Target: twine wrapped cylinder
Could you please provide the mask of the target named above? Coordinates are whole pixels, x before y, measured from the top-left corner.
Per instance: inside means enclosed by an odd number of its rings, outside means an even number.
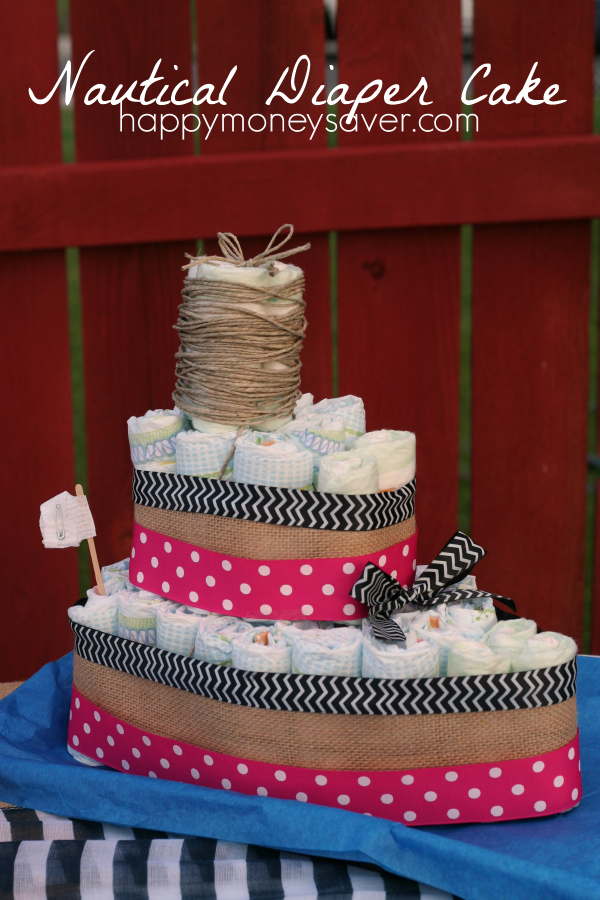
[[[197,257],[188,265],[194,277],[185,277],[179,316],[176,326],[181,342],[176,367],[177,385],[173,397],[177,405],[192,417],[200,430],[229,430],[249,425],[265,424],[272,429],[290,418],[300,393],[300,353],[307,324],[304,315],[304,275],[298,267],[281,263],[282,258],[308,249],[310,245],[280,251],[294,233],[292,225],[284,225],[276,232],[265,251],[245,261],[237,238],[229,234],[218,234],[222,255]],[[290,229],[288,235],[275,246],[275,240],[284,228]]]

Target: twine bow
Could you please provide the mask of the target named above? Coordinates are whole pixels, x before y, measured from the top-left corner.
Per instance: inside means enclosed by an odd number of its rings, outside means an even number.
[[[452,585],[463,580],[486,554],[485,550],[464,533],[457,531],[434,560],[421,574],[410,588],[403,588],[394,578],[372,563],[367,563],[362,574],[351,590],[351,596],[369,608],[369,617],[375,637],[383,640],[405,643],[406,639],[402,627],[391,618],[392,613],[401,611],[409,602],[425,609],[445,602],[491,597],[502,602],[515,612],[514,601],[496,594],[483,591],[462,589],[451,590]],[[499,610],[500,618],[515,617]]]
[[[217,262],[226,262],[238,267],[266,267],[270,276],[274,276],[277,271],[276,262],[290,256],[310,249],[310,243],[297,247],[278,252],[291,238],[294,232],[293,224],[283,224],[274,234],[264,251],[245,261],[239,239],[232,233],[217,233],[218,243],[223,255],[219,256],[215,255],[209,256],[193,257],[189,254],[184,254],[192,261],[181,268],[185,270],[201,263],[213,264]],[[290,231],[279,243],[275,244],[276,239],[286,227]]]

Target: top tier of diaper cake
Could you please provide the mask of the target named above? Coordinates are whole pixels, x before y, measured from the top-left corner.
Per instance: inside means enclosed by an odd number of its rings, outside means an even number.
[[[367,610],[349,596],[353,583],[368,561],[375,563],[408,588],[414,581],[416,565],[415,480],[416,444],[413,432],[393,430],[368,431],[362,398],[351,395],[318,401],[300,391],[300,352],[306,328],[303,269],[282,261],[284,257],[307,247],[282,250],[292,230],[277,244],[278,232],[264,254],[246,262],[232,235],[219,235],[223,256],[193,258],[187,268],[177,326],[181,341],[176,368],[175,409],[150,411],[128,422],[133,465],[134,531],[130,570],[131,582],[169,600],[211,612],[256,619],[350,621],[364,618]]]

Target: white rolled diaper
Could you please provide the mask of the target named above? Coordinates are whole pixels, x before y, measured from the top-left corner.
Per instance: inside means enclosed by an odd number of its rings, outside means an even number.
[[[234,636],[250,631],[252,626],[240,619],[229,616],[210,615],[200,621],[197,633],[193,655],[195,659],[222,665],[230,665],[232,658],[232,641]]]
[[[519,655],[513,658],[512,665],[513,671],[522,671],[555,666],[567,662],[575,657],[577,653],[577,647],[575,642],[572,638],[558,633],[547,631],[528,638],[522,651]]]
[[[127,422],[131,456],[134,467],[140,469],[159,471],[176,471],[176,435],[189,427],[189,421],[177,407],[172,410],[149,410],[143,417],[131,417]]]
[[[447,671],[448,676],[479,675],[483,674],[506,673],[510,671],[510,658],[508,654],[497,654],[489,647],[478,641],[465,639],[453,642],[451,646],[448,658]]]
[[[105,592],[107,596],[112,596],[124,590],[139,590],[129,580],[129,566],[130,560],[127,558],[119,562],[108,566],[102,567],[101,572]]]
[[[162,597],[147,591],[140,591],[132,592],[124,591],[116,595],[118,599],[118,636],[149,645],[155,645],[157,638],[157,616],[158,608],[166,602]]]
[[[68,753],[78,762],[87,765],[91,767],[100,767],[104,765],[100,760],[89,757],[81,753],[73,748],[67,744],[66,748]]]
[[[408,603],[401,612],[392,613],[391,618],[399,625],[405,633],[413,627],[413,622],[423,615],[423,611],[422,608],[414,607],[413,604]],[[368,620],[363,620],[363,632],[368,622]]]
[[[480,609],[453,603],[447,604],[446,618],[456,626],[464,638],[477,641],[482,641],[486,633],[490,631],[497,622],[497,616],[492,602],[492,607]]]
[[[359,397],[352,395],[347,395],[342,397],[322,400],[316,404],[312,405],[304,403],[300,406],[300,401],[296,404],[295,417],[298,418],[305,415],[322,414],[329,416],[342,416],[345,428],[345,449],[352,449],[357,439],[365,433],[366,429],[365,410],[363,400]],[[312,397],[312,395],[302,395],[307,396]]]
[[[190,656],[193,650],[199,625],[202,618],[210,615],[208,611],[192,608],[179,603],[167,601],[157,609],[157,634],[156,643],[159,648],[177,653],[186,656]]]
[[[433,677],[439,675],[439,651],[436,645],[425,640],[417,638],[414,632],[408,632],[406,644],[383,641],[373,637],[372,630],[368,630],[363,635],[362,664],[362,676],[372,678],[418,678]]]
[[[294,417],[297,417],[302,414],[304,410],[314,405],[314,395],[310,393],[302,393],[300,398],[296,402],[294,410]]]
[[[313,456],[308,450],[300,450],[285,434],[249,431],[242,434],[236,441],[236,448],[233,460],[235,481],[242,483],[301,489],[312,488],[313,474]]]
[[[292,648],[292,671],[305,674],[358,676],[361,674],[362,656],[362,635],[359,629],[350,627],[341,627],[325,630],[307,630],[294,637]]]
[[[379,471],[379,491],[393,490],[410,482],[415,477],[416,465],[416,439],[414,433],[406,431],[380,430],[367,433],[357,439],[354,446],[355,450],[374,455],[377,459]]]
[[[230,431],[224,434],[212,434],[192,430],[180,432],[177,436],[176,449],[177,473],[207,478],[218,478],[222,468],[232,449],[237,436],[237,431]],[[222,480],[231,480],[233,473],[233,456],[228,462]]]
[[[94,592],[94,588],[87,591],[88,599],[85,606],[76,605],[68,609],[69,618],[74,622],[114,635],[118,634],[118,600],[116,596],[101,596]]]
[[[315,486],[318,482],[318,476],[321,460],[328,454],[345,450],[345,430],[344,419],[339,415],[327,415],[321,413],[317,414],[305,414],[294,420],[282,430],[287,437],[292,440],[299,450],[311,452],[314,469],[313,478]]]
[[[524,650],[527,640],[537,635],[537,627],[535,621],[521,618],[498,621],[484,636],[483,642],[497,653],[508,653],[512,662]]]
[[[379,489],[379,480],[378,465],[375,456],[369,455],[360,456],[351,451],[333,452],[322,458],[319,470],[318,481],[318,491],[323,492],[341,494],[360,494],[377,493]]]
[[[232,641],[232,666],[249,671],[268,672],[279,672],[290,673],[292,663],[292,650],[283,635],[272,626],[268,628],[258,626],[234,637]],[[264,635],[267,642],[264,643],[260,640]]]
[[[463,636],[457,626],[449,620],[442,616],[438,616],[437,608],[426,612],[412,625],[418,636],[436,646],[439,652],[439,675],[444,676],[448,674],[448,659],[451,647],[455,642],[463,640]],[[432,622],[437,617],[438,621],[438,627],[433,627]]]

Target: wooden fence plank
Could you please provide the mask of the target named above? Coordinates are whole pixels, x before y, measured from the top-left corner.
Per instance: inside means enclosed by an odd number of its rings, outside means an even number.
[[[0,332],[4,337],[0,359],[0,380],[4,386],[3,418],[13,424],[5,442],[4,469],[0,498],[2,511],[1,538],[4,549],[3,594],[11,615],[0,636],[0,681],[24,679],[45,663],[69,650],[70,638],[66,609],[76,597],[78,577],[77,551],[45,551],[39,530],[39,505],[53,495],[67,489],[74,493],[73,439],[67,306],[64,252],[52,251],[30,255],[14,253],[0,255]],[[11,36],[0,57],[0,79],[4,88],[0,116],[0,166],[57,162],[61,160],[60,115],[57,97],[45,106],[34,106],[28,96],[28,88],[45,95],[57,76],[56,39],[56,3],[27,0],[21,4],[4,4],[0,13],[0,29]]]
[[[280,151],[113,162],[0,169],[0,250],[109,245],[211,238],[224,224],[242,237],[264,231],[289,216],[302,233],[481,223],[564,220],[600,216],[600,139],[595,137],[561,137],[440,145]],[[190,203],[190,182],[203,202]],[[228,194],[220,187],[226,182]]]
[[[148,408],[172,407],[171,393],[174,387],[174,355],[178,344],[172,326],[176,320],[185,251],[195,248],[191,242],[82,250],[80,256],[84,350],[89,493],[98,531],[97,545],[101,563],[109,563],[129,555],[132,516],[131,473],[126,421],[132,415],[143,415]],[[191,78],[191,34],[189,2],[172,0],[168,5],[157,0],[132,0],[126,4],[111,0],[100,5],[89,0],[72,0],[70,9],[75,68],[91,48],[96,50],[82,72],[78,98],[97,82],[114,86],[148,78],[158,58],[162,60],[159,72],[166,80],[151,88],[147,96],[156,97],[163,84]],[[118,108],[84,105],[79,99],[76,105],[76,159],[83,161],[165,156],[183,156],[193,154],[192,136],[183,141],[179,134],[166,135],[162,141],[156,133],[121,133]],[[140,116],[140,105],[128,103],[123,111]],[[181,113],[181,107],[161,106],[159,113]],[[161,210],[154,208],[154,218],[160,230]],[[187,203],[193,202],[192,188],[187,185]],[[134,218],[144,216],[148,211],[133,209]],[[147,106],[141,112],[156,112],[156,106]],[[152,194],[152,182],[146,182],[145,192]],[[91,219],[97,213],[93,206],[87,210]],[[121,215],[121,202],[113,215]],[[151,120],[144,120],[144,127],[151,127]]]
[[[201,155],[206,156],[233,152],[322,149],[326,144],[324,121],[309,141],[307,133],[282,127],[281,115],[286,123],[291,113],[317,118],[310,100],[323,79],[325,62],[324,12],[322,0],[305,0],[300,4],[282,4],[276,0],[226,0],[226,2],[197,4],[197,30],[199,83],[223,84],[233,66],[239,68],[227,91],[228,112],[243,114],[255,130],[262,128],[261,116],[265,116],[266,130],[253,132],[246,121],[244,131],[237,123],[233,132],[223,125],[221,108],[212,107],[206,114],[209,121],[217,114],[217,122],[206,141],[201,141]],[[330,304],[329,299],[329,250],[327,234],[298,233],[293,237],[295,245],[311,242],[311,250],[294,260],[305,271],[308,330],[302,353],[302,390],[314,392],[317,400],[332,393]],[[266,223],[264,237],[245,240],[243,246],[246,258],[262,251],[275,230],[286,221],[298,226],[292,214],[292,194],[298,189],[285,173],[285,185],[274,183],[268,173],[253,210],[254,222],[250,234],[261,233],[261,224]],[[297,59],[306,54],[311,62],[309,79],[302,98],[292,106],[277,97],[267,107],[266,102],[286,67],[292,69]],[[218,230],[234,230],[229,217],[232,206],[244,201],[246,184],[238,190],[227,177],[217,181],[222,200]],[[281,214],[263,218],[260,226],[256,216],[265,194],[276,192],[282,197]],[[219,252],[215,240],[206,243],[208,252]],[[244,28],[230,28],[233,21],[244,22]],[[288,79],[285,92],[292,94]],[[243,164],[236,163],[245,175]]]
[[[482,585],[515,598],[522,614],[536,619],[542,627],[581,637],[586,495],[588,294],[589,290],[589,222],[477,227],[474,233],[472,535],[490,551],[478,577]],[[560,96],[569,101],[561,106],[538,106],[482,107],[478,141],[514,135],[521,137],[590,132],[591,124],[593,40],[593,1],[585,0],[577,4],[534,0],[530,2],[479,0],[475,7],[475,63],[491,63],[493,86],[505,82],[520,89],[535,60],[544,84],[560,83]]]
[[[443,229],[348,233],[339,235],[339,392],[360,394],[365,402],[368,430],[386,427],[415,430],[418,443],[418,468],[419,558],[428,562],[456,529],[458,497],[458,413],[460,238],[459,228]],[[340,81],[351,85],[350,98],[376,76],[387,85],[400,83],[399,99],[408,96],[425,73],[429,84],[428,99],[436,102],[425,111],[454,115],[459,112],[461,61],[460,8],[453,0],[440,0],[419,6],[407,1],[378,5],[349,0],[339,7],[338,26]],[[425,135],[414,129],[384,133],[361,129],[355,133],[340,132],[340,145],[435,140],[443,135]],[[380,96],[365,109],[369,122],[376,112],[415,115],[424,111],[415,98],[400,107],[385,107]]]

